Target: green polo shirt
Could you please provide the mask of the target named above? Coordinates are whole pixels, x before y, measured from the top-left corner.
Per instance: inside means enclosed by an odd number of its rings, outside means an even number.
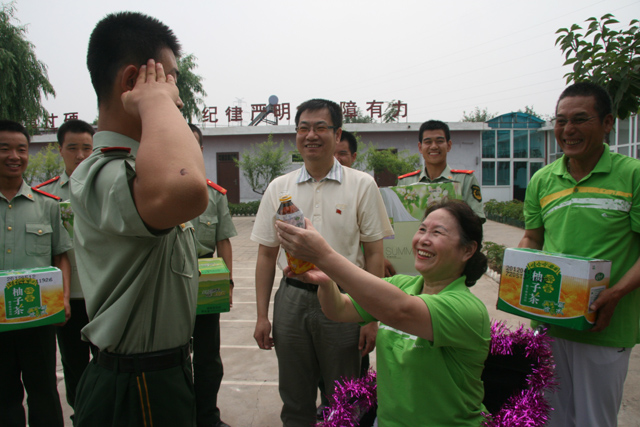
[[[191,221],[196,235],[198,256],[201,256],[213,253],[216,249],[217,242],[223,240],[236,236],[237,232],[233,223],[229,210],[227,196],[212,186],[208,180],[208,192],[209,202],[205,211],[197,218]]]
[[[69,183],[69,177],[65,171],[60,176],[46,182],[35,187],[46,192],[57,196],[61,198],[61,201],[68,201],[70,196]],[[68,252],[71,269],[70,298],[75,299],[82,299],[83,296],[78,275],[77,266],[75,259],[75,253],[73,249]]]
[[[611,260],[612,264],[610,286],[614,286],[640,256],[640,173],[640,160],[611,152],[605,143],[605,150],[592,172],[577,183],[567,171],[565,156],[536,172],[527,188],[524,211],[527,230],[544,227],[544,251],[555,252]],[[609,326],[602,332],[577,331],[557,326],[551,326],[550,335],[573,341],[597,345],[616,347],[632,347],[639,341],[640,301],[640,290],[635,290],[623,298],[617,306]]]
[[[384,279],[408,294],[420,297],[429,308],[433,324],[433,342],[415,336],[381,323],[376,339],[378,414],[380,426],[480,426],[483,420],[482,412],[487,410],[483,405],[484,387],[481,378],[485,360],[489,352],[491,332],[489,315],[485,306],[465,285],[465,276],[459,277],[438,293],[433,295],[421,294],[425,282],[422,276],[397,275]],[[365,322],[377,320],[352,299],[354,306]]]
[[[74,212],[74,236],[79,277],[83,286],[89,322],[82,331],[83,337],[104,351],[123,354],[142,353],[178,347],[188,342],[191,336],[195,320],[198,277],[196,249],[193,228],[189,223],[159,232],[150,231],[139,216],[132,194],[133,181],[136,177],[135,162],[139,142],[114,132],[97,132],[94,137],[94,152],[76,168],[71,178],[71,201]]]
[[[468,173],[453,172],[448,164],[439,177],[434,179],[430,179],[426,172],[426,168],[423,168],[419,174],[410,174],[398,179],[398,186],[408,185],[418,182],[433,183],[446,182],[450,182],[454,183],[454,187],[463,201],[469,205],[478,216],[484,220],[485,216],[482,203],[481,188],[475,176],[472,172]]]
[[[0,270],[44,267],[52,265],[52,256],[62,254],[72,248],[72,243],[61,221],[59,204],[57,200],[34,191],[23,181],[18,193],[9,201],[0,191]]]

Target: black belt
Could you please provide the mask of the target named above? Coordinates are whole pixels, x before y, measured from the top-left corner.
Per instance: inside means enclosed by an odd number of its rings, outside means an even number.
[[[286,277],[285,280],[288,285],[301,289],[311,292],[317,292],[318,288],[318,285],[307,283],[291,278]]]
[[[91,344],[91,350],[95,362],[105,369],[118,372],[129,373],[148,371],[155,371],[167,369],[182,365],[190,356],[190,345],[188,344],[172,349],[153,352],[125,355],[111,353],[100,351],[95,345]]]
[[[204,255],[197,257],[200,259],[208,258],[212,258],[214,253],[213,252],[209,252],[211,253],[208,253]]]

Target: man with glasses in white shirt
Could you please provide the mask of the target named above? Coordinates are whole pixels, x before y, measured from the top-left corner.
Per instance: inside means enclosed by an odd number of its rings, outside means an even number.
[[[260,349],[269,350],[275,346],[279,369],[279,389],[283,404],[281,415],[284,427],[297,426],[306,427],[315,423],[318,380],[322,375],[329,395],[333,394],[334,382],[342,377],[357,377],[360,371],[359,325],[333,322],[322,313],[317,297],[317,286],[292,279],[283,277],[275,297],[273,331],[268,315],[269,303],[278,261],[281,268],[286,265],[285,255],[281,253],[274,225],[280,192],[288,192],[295,204],[339,253],[348,258],[355,264],[380,277],[383,275],[383,250],[382,239],[393,234],[380,193],[371,175],[341,165],[333,156],[342,131],[342,113],[338,103],[314,98],[300,105],[295,118],[296,128],[296,146],[304,161],[304,167],[274,179],[268,187],[261,201],[251,239],[259,244],[256,272],[257,321],[254,336]]]

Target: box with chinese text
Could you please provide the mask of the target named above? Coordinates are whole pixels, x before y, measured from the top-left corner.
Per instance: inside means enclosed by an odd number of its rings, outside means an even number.
[[[64,322],[65,318],[62,273],[58,268],[51,267],[0,271],[0,332],[34,327]]]
[[[608,287],[611,267],[611,261],[520,248],[516,249],[509,248],[505,250],[497,307],[500,310],[542,322],[579,330],[589,329],[594,325],[596,313],[588,309],[602,291]]]
[[[229,271],[222,258],[204,258],[198,260],[200,274],[199,283],[196,314],[206,314],[228,312],[230,311],[230,279]]]

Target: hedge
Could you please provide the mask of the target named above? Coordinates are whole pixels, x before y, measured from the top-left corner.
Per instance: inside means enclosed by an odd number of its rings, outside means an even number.
[[[484,203],[484,211],[487,218],[491,220],[522,228],[524,229],[524,216],[523,211],[524,203],[518,200],[513,200],[506,202],[499,202],[494,199],[492,199]]]
[[[249,202],[236,204],[229,203],[229,210],[232,216],[251,216],[256,215],[260,202],[261,201],[253,201]]]

